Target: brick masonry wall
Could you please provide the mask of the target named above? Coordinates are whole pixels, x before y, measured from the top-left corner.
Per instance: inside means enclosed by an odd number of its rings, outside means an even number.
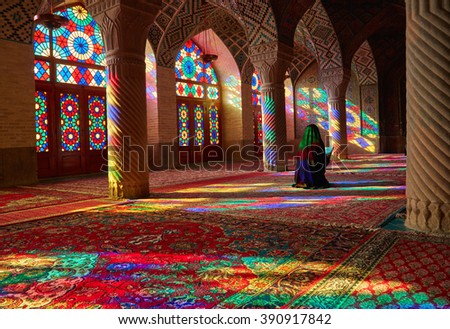
[[[0,63],[1,67],[0,82],[0,93],[2,100],[0,103],[0,148],[35,147],[35,122],[34,99],[34,57],[32,45],[25,44],[3,40],[0,40]]]
[[[0,186],[8,186],[35,183],[37,179],[37,168],[35,146],[35,120],[34,97],[34,57],[32,45],[4,40],[0,40],[0,73],[0,94],[2,99],[0,103]]]

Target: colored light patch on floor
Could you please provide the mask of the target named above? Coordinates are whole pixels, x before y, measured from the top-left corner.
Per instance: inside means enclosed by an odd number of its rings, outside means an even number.
[[[365,279],[356,288],[342,306],[344,308],[431,308],[447,308],[450,304],[450,263],[448,259],[450,252],[450,247],[445,244],[418,243],[416,240],[400,239],[395,244]]]
[[[150,216],[146,213],[128,214],[97,213],[72,215],[0,229],[0,236],[7,244],[0,254],[6,262],[1,265],[11,272],[22,262],[21,271],[28,271],[27,280],[14,276],[8,276],[8,281],[0,281],[0,308],[209,308],[237,302],[236,295],[246,296],[245,305],[273,307],[282,307],[286,300],[292,299],[307,285],[328,273],[335,262],[340,262],[350,250],[366,239],[372,233],[353,229],[343,231],[326,227],[320,229],[313,227],[237,220],[233,218],[171,212]],[[296,284],[290,273],[321,264],[312,277],[302,279],[293,289],[284,284],[278,285],[279,281]],[[64,270],[64,275],[47,275],[41,272],[42,267],[49,271]],[[274,296],[263,305],[263,294]],[[37,245],[39,249],[30,254],[24,253]],[[331,255],[327,250],[332,246],[338,250]],[[18,280],[26,282],[18,285]]]
[[[11,254],[0,257],[0,308],[41,308],[46,306],[56,299],[66,294],[82,281],[85,276],[91,274],[97,263],[98,255],[89,253],[45,253],[29,251],[31,254]]]
[[[237,200],[230,200],[228,199],[223,201],[209,202],[202,204],[202,206],[192,207],[185,205],[181,207],[184,211],[201,212],[224,212],[238,210],[257,210],[270,209],[293,208],[313,206],[336,205],[343,204],[354,201],[366,202],[375,201],[402,200],[404,199],[404,195],[393,195],[391,196],[345,196],[336,197],[332,196],[314,197],[279,197],[263,198],[247,200],[243,199]]]
[[[233,193],[248,192],[253,191],[261,187],[267,186],[274,185],[273,183],[266,183],[242,184],[236,183],[238,184],[213,184],[206,186],[198,188],[188,188],[180,190],[174,191],[176,193]]]
[[[94,209],[88,211],[91,212],[99,212],[122,213],[129,213],[152,212],[162,212],[162,211],[186,207],[188,205],[194,203],[203,203],[209,200],[205,198],[173,199],[156,198],[154,199],[140,199],[134,202],[129,202],[124,204],[113,206],[101,207]]]

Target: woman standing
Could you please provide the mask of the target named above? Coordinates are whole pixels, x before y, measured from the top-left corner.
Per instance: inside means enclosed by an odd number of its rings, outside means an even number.
[[[329,156],[326,155],[324,142],[322,141],[318,127],[314,124],[310,124],[306,128],[302,139],[299,145],[297,166],[295,172],[295,182],[292,186],[297,188],[316,189],[329,187],[329,183],[325,177],[325,171],[329,161]]]

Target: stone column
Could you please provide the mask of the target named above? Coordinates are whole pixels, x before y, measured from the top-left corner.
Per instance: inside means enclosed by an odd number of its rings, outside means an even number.
[[[250,58],[253,64],[259,72],[262,82],[261,92],[262,104],[262,110],[264,162],[265,169],[271,171],[286,171],[286,164],[283,152],[287,148],[286,128],[285,97],[284,82],[286,71],[291,61],[293,49],[277,41],[250,47]]]
[[[346,91],[351,75],[351,71],[343,68],[330,69],[322,70],[320,74],[323,83],[328,95],[329,125],[329,132],[332,142],[332,146],[334,146],[334,157],[340,159],[346,159],[348,155],[347,128],[346,125]]]
[[[105,46],[108,77],[107,89],[108,149],[108,173],[110,196],[115,199],[145,197],[149,192],[149,187],[146,156],[147,130],[145,81],[145,49],[148,32],[161,4],[160,0],[135,1],[127,0],[111,0],[107,1],[87,0],[87,8],[101,27]]]
[[[450,51],[450,6],[448,0],[406,0],[407,17],[406,24],[407,116],[407,172],[406,181],[407,211],[406,226],[423,232],[450,233],[450,126],[450,85],[449,81],[450,71],[450,59],[448,55]]]

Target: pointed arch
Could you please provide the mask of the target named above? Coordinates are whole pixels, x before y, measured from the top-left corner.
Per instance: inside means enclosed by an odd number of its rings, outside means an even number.
[[[342,68],[343,66],[342,54],[339,42],[333,26],[327,13],[320,0],[316,0],[313,6],[309,9],[308,9],[303,17],[303,20],[313,40],[316,49],[319,66],[322,71],[327,69]]]

